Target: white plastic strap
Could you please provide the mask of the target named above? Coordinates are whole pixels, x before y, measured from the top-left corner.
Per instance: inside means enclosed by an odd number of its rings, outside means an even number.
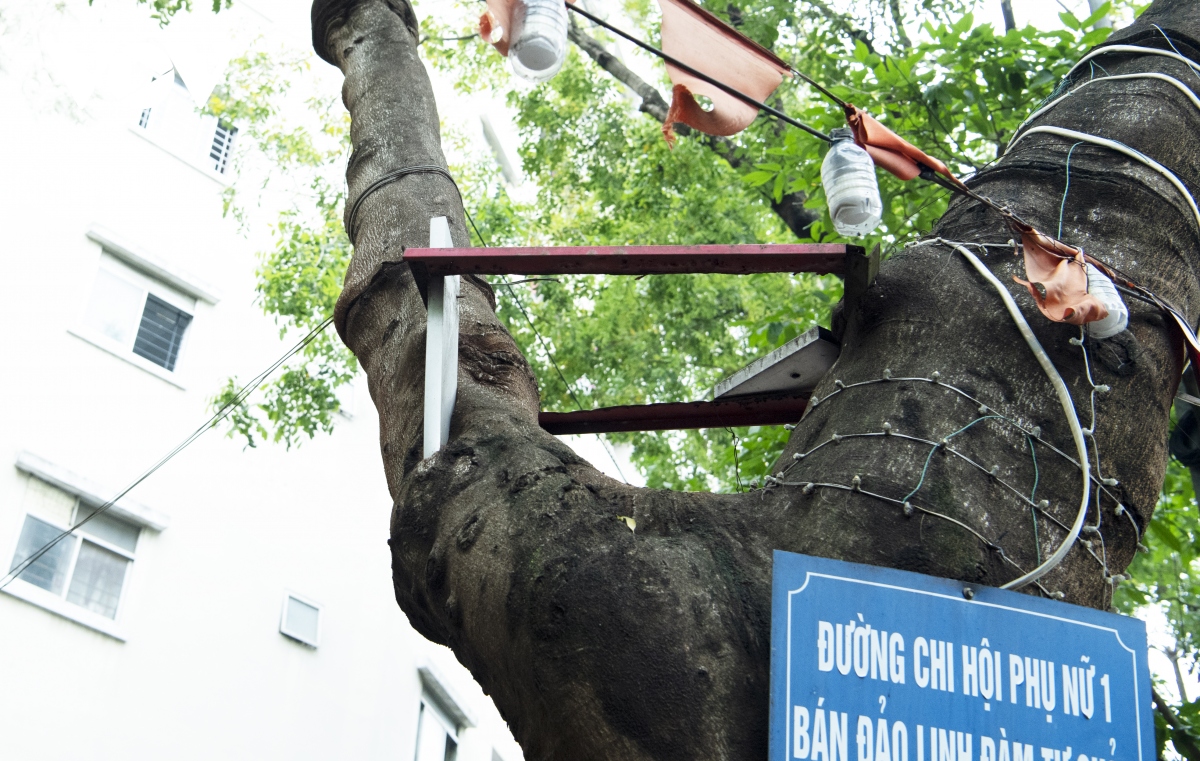
[[[1013,146],[1030,134],[1045,133],[1102,146],[1132,158],[1161,174],[1177,189],[1190,206],[1198,225],[1200,225],[1200,211],[1192,195],[1175,174],[1161,164],[1138,151],[1116,141],[1064,128],[1049,126],[1039,126],[1030,129],[1023,133],[1014,141]]]
[[[427,458],[439,451],[449,440],[450,423],[456,399],[458,362],[459,330],[458,298],[460,287],[460,275],[430,277],[428,284],[424,412],[424,441],[423,456]],[[453,244],[447,218],[441,215],[430,219],[430,248],[452,248]]]
[[[1151,79],[1163,81],[1173,86],[1187,96],[1199,110],[1200,108],[1200,100],[1191,89],[1177,79],[1160,73],[1140,73],[1134,74],[1108,76],[1087,80],[1065,94],[1041,107],[1024,120],[1015,133],[1013,138],[1005,149],[1006,154],[1018,140],[1022,129],[1036,118],[1089,85],[1097,83],[1138,79]]]
[[[1177,53],[1156,48],[1132,45],[1113,45],[1096,48],[1086,55],[1068,72],[1065,78],[1069,78],[1085,63],[1096,57],[1112,53],[1128,53],[1163,56],[1175,59],[1186,64],[1194,70],[1200,71],[1200,65]]]
[[[952,247],[964,256],[968,261],[994,288],[1002,300],[1010,316],[1055,390],[1069,425],[1076,448],[1082,474],[1083,485],[1079,510],[1075,520],[1067,536],[1054,553],[1041,564],[1024,575],[1001,586],[1004,589],[1018,589],[1036,581],[1059,565],[1069,552],[1077,540],[1086,518],[1090,498],[1091,476],[1088,449],[1072,398],[1064,381],[1034,334],[1009,291],[983,263],[968,248],[937,237],[936,241]]]

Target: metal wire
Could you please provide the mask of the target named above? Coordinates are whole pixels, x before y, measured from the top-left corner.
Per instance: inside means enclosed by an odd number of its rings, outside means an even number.
[[[97,516],[108,511],[112,506],[194,442],[198,438],[226,417],[246,399],[268,377],[285,362],[308,345],[334,321],[329,316],[281,357],[239,389],[234,398],[224,405],[179,444],[111,499],[44,545],[15,566],[0,581],[0,589],[4,588],[61,541]]]

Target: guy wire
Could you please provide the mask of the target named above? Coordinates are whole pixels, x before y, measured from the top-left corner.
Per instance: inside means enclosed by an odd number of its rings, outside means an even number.
[[[4,588],[61,541],[97,516],[107,511],[116,503],[190,445],[208,430],[214,427],[238,406],[276,370],[285,362],[308,345],[333,322],[333,317],[324,320],[281,357],[239,389],[234,398],[225,404],[178,445],[127,486],[121,492],[63,532],[12,568],[0,581],[0,589]]]

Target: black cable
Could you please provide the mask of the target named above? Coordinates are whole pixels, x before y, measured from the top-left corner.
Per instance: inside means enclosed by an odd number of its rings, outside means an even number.
[[[352,243],[356,242],[357,230],[357,217],[361,204],[372,194],[383,187],[402,178],[411,174],[421,173],[440,174],[454,183],[454,179],[446,169],[437,165],[417,165],[398,169],[387,173],[367,187],[354,201],[347,219],[347,233]],[[461,200],[461,191],[458,192]]]
[[[789,70],[796,76],[804,81],[834,102],[835,104],[844,109],[851,105],[837,96],[809,76],[798,70],[790,64],[788,64]]]
[[[829,143],[833,142],[832,138],[817,129],[786,115],[782,112],[755,99],[693,68],[630,34],[625,32],[574,4],[567,3],[567,8],[629,41],[673,66],[714,86],[748,104]],[[804,77],[806,81],[812,81]]]
[[[0,590],[8,585],[57,544],[97,516],[107,511],[118,501],[143,482],[207,431],[212,428],[245,400],[265,379],[285,362],[313,341],[334,320],[331,316],[322,322],[286,353],[265,370],[242,387],[235,396],[178,445],[114,497],[67,530],[62,532],[49,542],[11,569],[9,573],[0,580]]]

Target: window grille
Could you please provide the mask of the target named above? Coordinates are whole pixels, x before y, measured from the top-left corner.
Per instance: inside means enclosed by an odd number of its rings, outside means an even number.
[[[133,349],[134,353],[171,371],[174,370],[180,347],[186,329],[192,320],[192,316],[158,298],[152,294],[148,294]]]
[[[70,558],[73,553],[72,541],[66,540],[56,544],[24,570],[18,578],[28,582],[57,595],[62,595]],[[60,531],[56,526],[27,515],[25,521],[10,571],[16,568],[28,558],[59,535]]]
[[[66,599],[72,603],[111,619],[115,619],[126,572],[130,561],[118,554],[86,540],[81,542]]]
[[[140,529],[107,513],[95,517],[73,534],[59,542],[24,570],[18,578],[82,608],[109,619],[116,619],[127,573],[131,565]],[[17,568],[22,562],[63,532],[64,528],[27,514],[10,570]],[[91,508],[77,502],[74,519],[78,521]]]
[[[233,142],[238,129],[225,121],[219,121],[215,130],[210,149],[209,157],[213,162],[213,169],[220,173],[225,173],[231,153]]]
[[[84,313],[79,336],[156,374],[158,368],[173,373],[177,371],[186,335],[190,328],[195,308],[194,300],[162,283],[119,262],[106,250]],[[153,363],[157,368],[146,367],[146,362]]]

